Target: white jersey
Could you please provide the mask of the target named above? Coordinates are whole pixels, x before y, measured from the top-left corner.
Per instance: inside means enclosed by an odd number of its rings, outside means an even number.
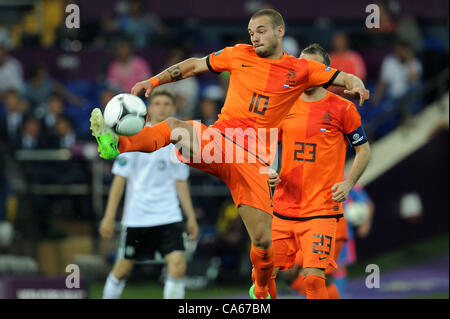
[[[124,209],[122,220],[122,225],[128,227],[147,227],[163,225],[178,222],[183,220],[175,185],[175,180],[187,180],[189,176],[189,167],[176,159],[174,146],[171,144],[152,153],[131,152],[120,154],[116,159],[112,169],[112,173],[127,178]]]

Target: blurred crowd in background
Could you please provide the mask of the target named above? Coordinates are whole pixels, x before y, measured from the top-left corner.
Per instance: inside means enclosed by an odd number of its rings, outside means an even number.
[[[247,21],[252,12],[264,7],[271,7],[285,13],[274,1],[242,0],[240,17],[234,17],[224,11],[223,16],[207,19],[207,6],[198,17],[178,18],[167,10],[160,15],[151,1],[136,0],[90,1],[41,0],[0,6],[0,219],[16,220],[17,237],[34,241],[63,235],[51,220],[62,217],[88,221],[93,225],[91,233],[95,237],[98,217],[94,215],[91,196],[69,196],[39,195],[29,191],[19,194],[14,186],[15,170],[26,185],[92,185],[92,158],[81,149],[94,142],[89,131],[89,113],[95,107],[104,107],[111,97],[121,92],[128,92],[135,83],[157,74],[166,68],[191,56],[203,56],[235,43],[248,43]],[[421,12],[415,0],[410,7],[406,1],[375,1],[380,9],[380,28],[365,28],[365,5],[359,4],[360,13],[332,18],[334,5],[327,10],[325,6],[313,15],[296,19],[292,12],[286,16],[287,31],[284,43],[286,52],[298,57],[303,47],[316,41],[329,51],[332,67],[357,75],[364,80],[372,95],[371,100],[359,110],[371,142],[377,141],[437,98],[449,87],[446,81],[443,92],[435,89],[416,94],[448,68],[448,2],[430,0],[428,12]],[[216,233],[212,240],[215,253],[220,250],[225,263],[233,264],[238,258],[229,252],[247,242],[243,226],[226,193],[204,197],[200,191],[193,196],[203,234]],[[220,75],[207,74],[166,85],[176,96],[177,116],[182,119],[200,119],[206,126],[214,123],[223,103],[227,88],[229,75],[225,72]],[[71,150],[71,161],[17,161],[19,150]],[[64,22],[67,15],[64,7],[69,3],[79,3],[81,18],[80,28],[68,29]],[[190,184],[200,190],[222,183],[212,177],[194,173]],[[103,164],[103,181],[106,188],[111,181],[110,162]],[[171,1],[171,6],[185,6],[183,1]],[[203,249],[207,252],[209,247],[206,243]]]

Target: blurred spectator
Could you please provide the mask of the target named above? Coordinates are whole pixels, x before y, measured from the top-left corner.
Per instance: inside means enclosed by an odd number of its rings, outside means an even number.
[[[19,149],[39,149],[42,145],[41,127],[41,123],[38,118],[32,117],[28,117],[25,121],[23,127],[21,138],[20,142],[18,146]]]
[[[79,105],[81,102],[81,98],[67,90],[64,86],[51,78],[48,73],[47,68],[44,64],[40,63],[34,65],[30,68],[29,75],[29,79],[26,86],[26,96],[29,102],[32,109],[35,109],[42,106],[53,93],[56,93],[65,98],[69,103]]]
[[[214,100],[210,99],[203,99],[200,103],[199,112],[199,116],[202,123],[207,126],[214,124],[216,120],[217,122],[218,117],[218,113],[219,107],[218,103]]]
[[[167,29],[161,20],[156,14],[149,12],[145,5],[145,2],[141,0],[130,0],[126,9],[128,12],[123,16],[119,18],[119,29],[132,40],[133,47],[140,48],[145,47],[151,40],[157,40],[167,34]]]
[[[107,104],[114,96],[118,94],[118,92],[110,88],[105,88],[100,92],[99,101],[99,105],[102,111],[104,110]]]
[[[365,81],[367,75],[365,63],[361,55],[357,52],[350,49],[348,36],[342,32],[336,32],[332,37],[331,44],[332,48],[332,52],[330,54],[330,65],[335,68],[343,71],[344,72],[353,74],[357,76],[362,80]]]
[[[4,139],[8,141],[9,146],[15,148],[19,142],[21,133],[22,125],[25,119],[27,109],[27,105],[25,101],[16,90],[11,90],[6,92],[4,96],[5,110],[5,116],[0,119],[0,135],[4,136]]]
[[[374,93],[373,102],[374,105],[378,105],[386,94],[387,100],[390,102],[395,102],[404,96],[419,83],[422,73],[422,65],[419,59],[416,58],[410,45],[406,42],[400,39],[395,42],[394,51],[383,59],[378,83]]]
[[[63,101],[61,97],[55,94],[49,97],[46,102],[45,107],[45,113],[42,114],[43,128],[44,134],[47,138],[51,138],[56,132],[55,130],[58,117],[63,115],[65,112],[65,106]]]
[[[126,40],[122,40],[117,44],[116,51],[116,58],[110,65],[108,69],[108,81],[111,86],[123,92],[129,93],[131,89],[136,83],[145,79],[151,77],[152,73],[149,65],[143,58],[133,55],[131,46]]]
[[[70,149],[77,141],[75,130],[73,125],[71,121],[68,117],[62,115],[57,118],[55,125],[55,132],[56,140],[55,147],[62,149]]]
[[[415,53],[421,52],[423,48],[423,39],[422,34],[418,25],[414,17],[410,16],[404,16],[399,19],[398,26],[397,35],[409,43]]]
[[[175,104],[177,111],[177,116],[183,119],[192,119],[195,113],[195,109],[197,105],[198,101],[199,89],[199,83],[196,77],[189,77],[180,81],[169,83],[164,86],[173,93],[175,97]],[[186,53],[183,49],[179,48],[175,48],[169,52],[167,60],[163,69],[178,63],[186,59]]]
[[[99,19],[99,28],[98,33],[94,39],[94,46],[103,48],[106,47],[111,47],[116,40],[120,38],[119,24],[116,18],[110,12],[104,12]]]
[[[13,57],[8,54],[8,50],[10,49],[10,43],[8,39],[6,34],[2,32],[0,35],[0,96],[8,90],[14,90],[20,92],[24,90],[23,72],[20,62]]]

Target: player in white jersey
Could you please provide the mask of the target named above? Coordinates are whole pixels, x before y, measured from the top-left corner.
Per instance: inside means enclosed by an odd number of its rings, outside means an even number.
[[[171,298],[184,299],[184,286],[183,279],[186,269],[186,265],[182,235],[184,226],[180,203],[187,218],[187,228],[190,240],[195,240],[198,235],[198,227],[191,199],[187,181],[189,174],[189,167],[179,162],[176,158],[173,145],[169,145],[153,153],[131,152],[118,156],[112,170],[114,177],[109,194],[105,215],[101,222],[99,230],[102,238],[112,238],[114,231],[114,223],[117,210],[126,185],[126,191],[122,221],[122,230],[117,259],[107,279],[103,294],[103,299],[114,299],[119,298],[125,286],[126,280],[136,261],[148,260],[153,258],[155,251],[159,251],[166,259],[168,270],[168,275],[164,285],[163,297],[167,299]],[[148,108],[151,126],[164,120],[175,113],[174,97],[167,91],[157,91],[151,96]]]

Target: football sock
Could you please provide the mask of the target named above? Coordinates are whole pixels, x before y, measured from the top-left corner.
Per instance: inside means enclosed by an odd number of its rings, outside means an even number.
[[[269,285],[268,290],[272,300],[277,298],[277,291],[276,282],[275,280],[276,276],[272,276],[269,281]]]
[[[168,276],[165,281],[163,294],[163,298],[166,299],[183,299],[185,295],[185,288],[184,279],[182,278],[173,278],[169,276]]]
[[[268,292],[270,277],[271,279],[274,266],[273,257],[273,249],[271,245],[268,249],[256,248],[252,243],[250,254],[250,258],[253,265],[254,271],[255,296],[259,299],[262,298],[266,298]]]
[[[103,293],[103,299],[119,299],[121,295],[126,283],[126,279],[119,280],[111,273],[110,273],[107,278]]]
[[[307,300],[308,299],[328,299],[328,294],[327,289],[325,283],[325,278],[318,275],[311,274],[313,275],[307,275],[304,280]]]
[[[269,283],[268,290],[272,300],[277,298],[277,293],[276,280],[276,274],[275,276],[271,276]],[[254,284],[255,282],[255,272],[253,267],[252,272],[252,280]]]
[[[299,274],[295,280],[291,283],[290,287],[295,290],[299,292],[301,295],[306,296],[306,290],[304,280],[304,276],[300,274]]]
[[[138,151],[151,153],[171,143],[171,130],[168,124],[164,121],[152,126],[147,126],[142,129],[142,131],[135,135],[126,137],[127,136],[119,136],[119,149],[120,153]]]
[[[327,286],[328,298],[331,299],[340,299],[340,295],[337,286],[333,283]]]

